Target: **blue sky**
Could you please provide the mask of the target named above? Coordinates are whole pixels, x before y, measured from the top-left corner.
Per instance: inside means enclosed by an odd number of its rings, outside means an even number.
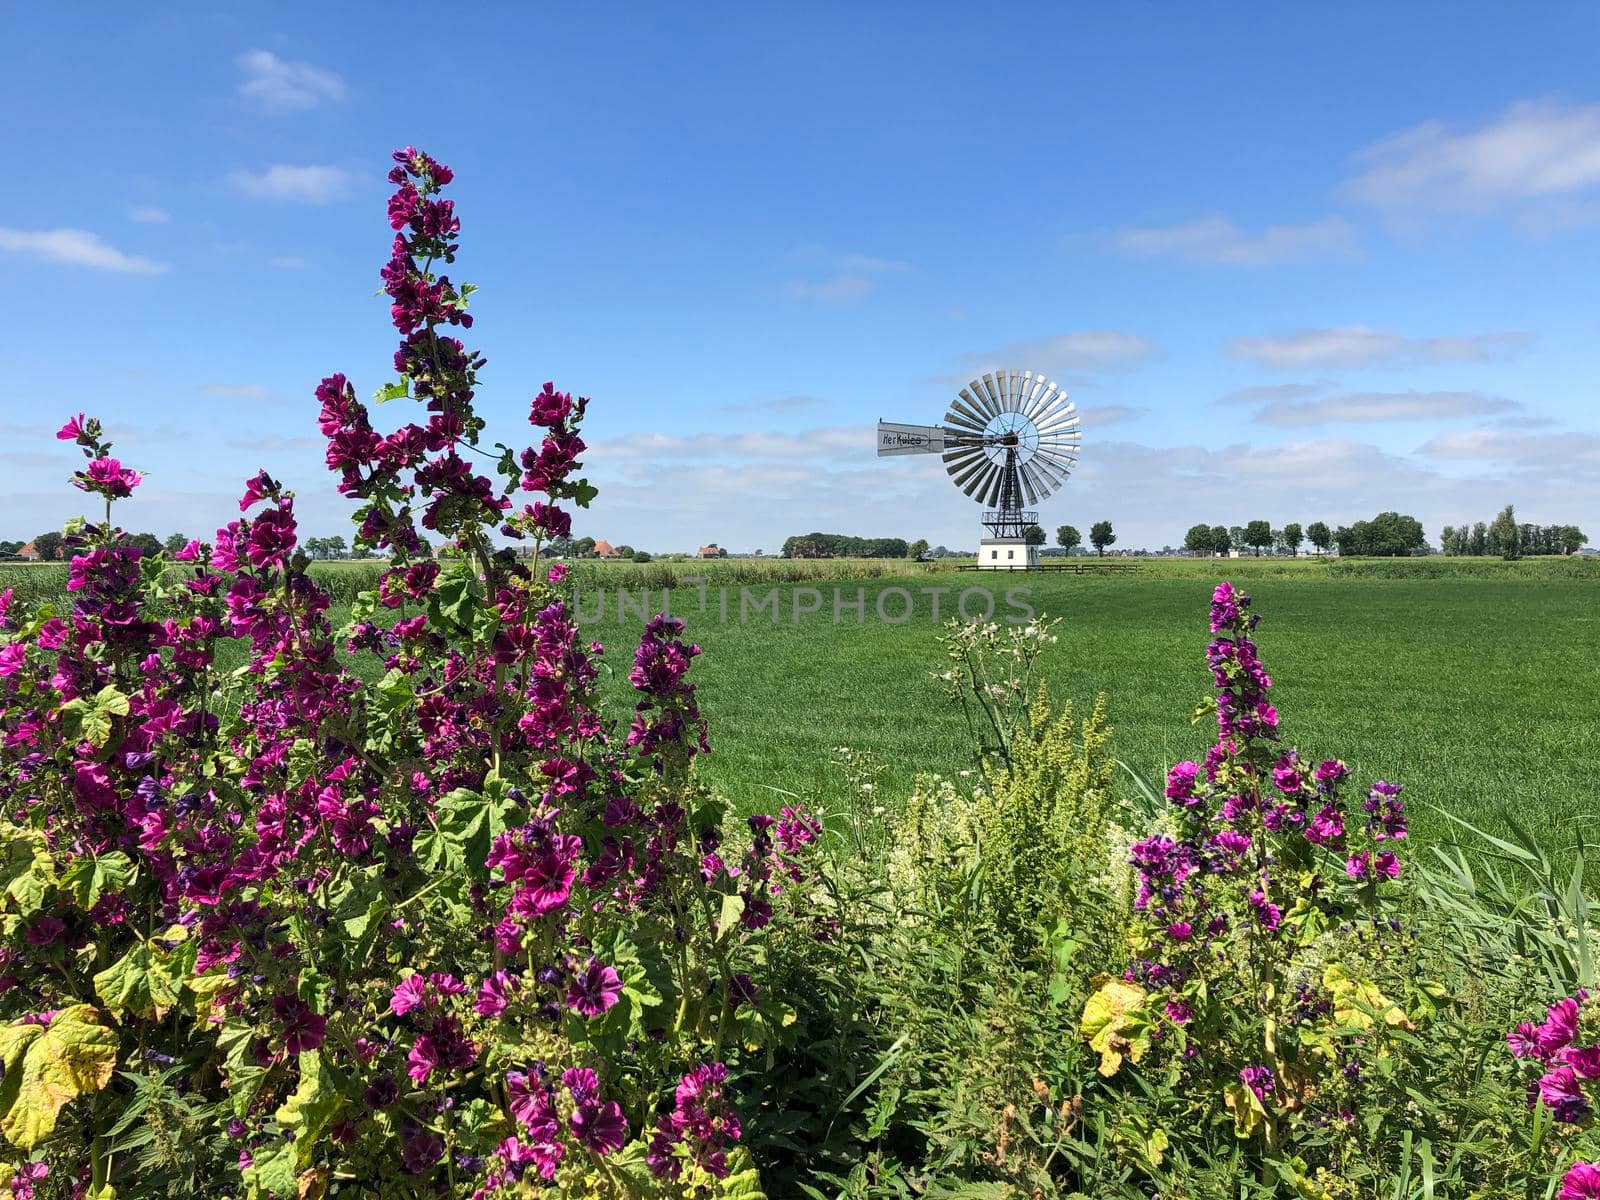
[[[9,284],[9,376],[0,405],[0,537],[30,537],[83,507],[64,481],[75,460],[50,434],[66,413],[100,414],[148,482],[119,512],[127,528],[204,533],[231,516],[242,479],[264,465],[299,491],[306,534],[348,532],[347,509],[322,466],[312,387],[340,369],[367,395],[383,384],[394,338],[375,274],[387,255],[387,151],[412,142],[454,167],[464,249],[454,275],[480,284],[470,341],[489,357],[480,402],[496,439],[527,438],[526,401],[545,379],[592,397],[587,467],[602,493],[578,531],[652,549],[767,548],[808,529],[973,543],[977,512],[930,459],[874,459],[873,420],[937,421],[960,382],[994,365],[1046,372],[1062,382],[1086,414],[1081,469],[1041,510],[1045,525],[1114,520],[1123,546],[1175,544],[1192,522],[1347,520],[1398,507],[1437,529],[1515,503],[1524,520],[1576,522],[1600,540],[1600,312],[1600,85],[1594,71],[1600,9],[1592,5],[985,6],[933,4],[644,6],[169,5],[1,7],[0,144],[12,175],[0,207],[0,268]]]

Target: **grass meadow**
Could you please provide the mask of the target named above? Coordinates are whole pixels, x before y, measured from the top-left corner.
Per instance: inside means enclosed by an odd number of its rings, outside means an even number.
[[[1083,705],[1107,695],[1118,755],[1147,774],[1205,750],[1206,733],[1190,724],[1194,706],[1209,690],[1203,655],[1207,599],[1216,579],[1231,578],[1254,594],[1263,621],[1258,634],[1288,738],[1309,754],[1342,756],[1361,778],[1382,776],[1405,783],[1421,837],[1447,837],[1451,825],[1434,808],[1494,827],[1498,805],[1556,844],[1572,844],[1587,818],[1600,812],[1592,765],[1600,759],[1600,562],[1478,560],[1153,560],[1139,576],[984,575],[887,563],[726,561],[704,564],[577,564],[581,614],[594,620],[586,631],[608,646],[606,686],[614,703],[628,704],[627,670],[638,631],[640,589],[650,588],[652,610],[660,607],[662,585],[675,581],[671,604],[705,652],[695,669],[714,752],[700,761],[703,775],[740,809],[766,807],[785,792],[825,803],[844,783],[830,759],[840,745],[872,754],[884,767],[883,788],[902,795],[919,771],[953,773],[969,767],[965,722],[930,677],[944,665],[927,588],[949,588],[939,601],[946,617],[962,588],[989,586],[1005,614],[1004,589],[1025,586],[1034,609],[1062,620],[1044,671],[1053,695]],[[0,567],[0,584],[36,596],[60,591],[63,567]],[[371,565],[330,563],[317,569],[338,599],[369,582]],[[909,619],[895,625],[877,618],[877,597],[886,588],[904,588],[917,602]],[[740,591],[747,586],[753,607],[776,588],[778,603],[740,621]],[[865,620],[848,607],[833,621],[833,589],[847,606],[863,594]],[[797,589],[801,610],[820,599],[820,611],[794,617]],[[684,578],[707,578],[704,613],[698,588]],[[903,600],[890,595],[884,608],[898,618]],[[618,587],[628,588],[629,601],[619,617]]]

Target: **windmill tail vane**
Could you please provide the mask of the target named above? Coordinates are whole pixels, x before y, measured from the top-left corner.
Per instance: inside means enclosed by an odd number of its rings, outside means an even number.
[[[988,372],[963,387],[938,426],[878,421],[877,455],[941,454],[949,477],[969,498],[985,506],[981,522],[995,541],[1021,541],[1025,527],[1037,523],[1037,512],[1024,507],[1038,504],[1064,485],[1081,451],[1080,420],[1075,406],[1054,382],[1030,371]]]

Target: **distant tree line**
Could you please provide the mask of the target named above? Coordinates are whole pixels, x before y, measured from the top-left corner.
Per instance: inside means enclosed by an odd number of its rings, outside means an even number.
[[[1200,524],[1191,527],[1185,535],[1184,549],[1190,553],[1201,555],[1225,555],[1235,550],[1242,552],[1249,548],[1259,557],[1264,550],[1274,554],[1296,555],[1307,540],[1319,552],[1326,552],[1336,541],[1335,535],[1324,522],[1318,521],[1303,527],[1298,523],[1288,523],[1276,529],[1267,520],[1253,520],[1242,526],[1231,526]]]
[[[785,558],[906,558],[910,546],[904,538],[866,538],[840,534],[815,532],[787,538],[780,551]]]
[[[1303,527],[1298,523],[1288,523],[1277,529],[1267,520],[1253,520],[1241,526],[1197,524],[1189,529],[1184,538],[1184,549],[1190,553],[1206,555],[1250,551],[1259,556],[1264,553],[1294,556],[1307,541],[1320,554],[1336,546],[1341,554],[1355,556],[1406,556],[1426,551],[1426,538],[1422,525],[1416,518],[1395,512],[1384,512],[1371,519],[1332,529],[1325,522],[1315,521]]]
[[[1517,522],[1513,506],[1509,505],[1490,522],[1479,521],[1472,525],[1444,526],[1441,532],[1441,553],[1454,556],[1497,556],[1512,559],[1527,555],[1573,554],[1587,542],[1586,536],[1580,528],[1572,524],[1540,525]]]

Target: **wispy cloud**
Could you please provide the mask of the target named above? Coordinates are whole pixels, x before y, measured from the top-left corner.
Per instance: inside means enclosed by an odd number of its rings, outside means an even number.
[[[44,259],[50,261],[129,273],[158,273],[167,270],[166,265],[141,256],[127,254],[109,245],[94,233],[70,228],[44,231],[27,231],[0,227],[0,250]]]
[[[135,206],[130,209],[128,215],[131,220],[141,223],[165,223],[170,221],[170,214],[158,207],[152,206]]]
[[[302,269],[309,265],[308,260],[299,256],[276,256],[268,259],[268,265],[274,268],[288,270]]]
[[[1270,225],[1255,233],[1242,229],[1223,216],[1210,216],[1186,223],[1162,227],[1124,228],[1114,235],[1114,246],[1125,254],[1146,258],[1171,257],[1195,263],[1256,267],[1328,258],[1358,259],[1363,253],[1355,228],[1345,219],[1335,216],[1307,224]]]
[[[1561,477],[1579,477],[1591,483],[1600,476],[1600,434],[1589,432],[1533,433],[1484,428],[1441,433],[1419,447],[1417,453],[1428,458],[1444,461],[1502,463]]]
[[[1080,409],[1083,424],[1087,429],[1092,430],[1133,422],[1146,415],[1150,410],[1142,406],[1116,404],[1092,406]]]
[[[1227,344],[1228,354],[1279,369],[1335,367],[1407,366],[1459,362],[1485,363],[1503,360],[1528,347],[1534,340],[1533,334],[1522,332],[1499,332],[1469,336],[1413,337],[1358,325],[1332,328],[1301,330],[1280,336],[1232,338]]]
[[[1269,403],[1256,412],[1253,419],[1260,423],[1282,427],[1297,427],[1335,423],[1359,423],[1427,420],[1514,412],[1522,407],[1514,401],[1473,392],[1431,391],[1350,393],[1303,401],[1280,400]]]
[[[1573,202],[1600,189],[1600,104],[1573,106],[1550,101],[1515,103],[1497,119],[1477,129],[1456,133],[1439,121],[1429,121],[1380,141],[1355,156],[1360,171],[1345,184],[1349,195],[1374,206],[1395,211],[1470,214],[1510,211],[1529,224],[1577,224],[1600,216],[1600,206]]]
[[[1152,352],[1151,342],[1139,335],[1113,330],[1070,331],[1046,337],[1008,342],[990,351],[966,354],[960,359],[971,366],[984,368],[1025,369],[1060,372],[1101,368],[1128,364],[1147,358]]]
[[[1247,405],[1298,400],[1324,392],[1333,385],[1296,383],[1254,386],[1234,390],[1221,397],[1217,403],[1225,405]]]
[[[875,457],[876,439],[871,425],[851,425],[814,428],[798,431],[758,431],[726,434],[708,433],[688,435],[642,432],[611,438],[601,438],[590,444],[584,462],[610,464],[651,459],[676,464],[714,460],[733,460],[747,462],[778,460],[834,460],[844,454],[864,461]]]
[[[801,256],[818,259],[817,268],[809,278],[789,280],[783,288],[792,297],[829,304],[845,304],[861,299],[872,292],[888,277],[911,271],[910,263],[855,253],[839,255],[819,255],[811,251]]]
[[[268,111],[277,113],[308,110],[324,102],[341,100],[346,92],[343,78],[335,72],[306,63],[285,61],[267,50],[253,50],[239,56],[238,63],[245,76],[238,89],[240,94]]]
[[[321,205],[337,200],[348,192],[353,182],[350,172],[333,165],[279,165],[271,166],[260,172],[234,171],[227,178],[227,182],[238,191],[258,199]]]

